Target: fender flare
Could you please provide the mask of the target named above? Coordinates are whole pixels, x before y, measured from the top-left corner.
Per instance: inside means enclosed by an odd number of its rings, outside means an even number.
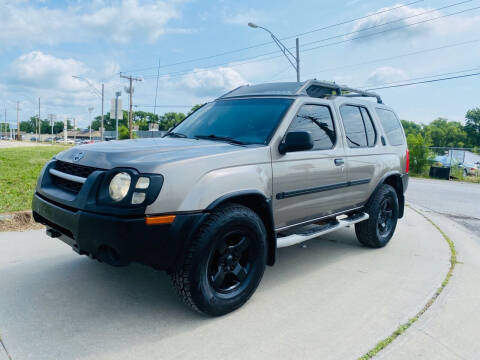
[[[404,183],[402,178],[409,175],[407,174],[403,174],[398,171],[390,171],[385,173],[376,185],[375,189],[370,197],[384,184],[385,184],[387,179],[393,176],[398,177],[399,181],[398,180],[397,184],[392,185],[396,190],[399,203],[399,219],[403,217],[404,213],[405,202],[405,198],[404,194],[405,190]]]
[[[275,229],[271,196],[269,199],[265,194],[255,189],[247,190],[237,191],[223,195],[211,203],[206,209],[207,212],[211,212],[218,206],[224,203],[229,202],[239,203],[240,204],[248,207],[257,213],[262,220],[267,231],[267,265],[272,266],[274,265],[276,257],[277,241]]]

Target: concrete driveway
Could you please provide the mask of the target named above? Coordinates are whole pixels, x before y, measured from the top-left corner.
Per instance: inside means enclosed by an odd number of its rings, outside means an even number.
[[[219,318],[205,318],[190,311],[178,301],[165,274],[137,265],[121,268],[114,268],[77,255],[60,241],[46,237],[41,230],[22,233],[0,233],[0,335],[12,359],[225,359],[278,359],[351,359],[360,356],[419,310],[440,284],[448,270],[449,249],[437,230],[419,215],[408,209],[388,247],[376,251],[358,245],[352,228],[308,242],[306,247],[298,246],[279,250],[277,265],[268,269],[258,291],[244,307],[229,315]]]

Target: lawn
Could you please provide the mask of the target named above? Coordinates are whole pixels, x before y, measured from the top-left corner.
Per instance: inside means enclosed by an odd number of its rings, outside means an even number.
[[[39,146],[35,147],[0,148],[0,213],[10,212],[30,209],[32,198],[36,184],[37,179],[44,164],[59,152],[68,148],[64,146]]]

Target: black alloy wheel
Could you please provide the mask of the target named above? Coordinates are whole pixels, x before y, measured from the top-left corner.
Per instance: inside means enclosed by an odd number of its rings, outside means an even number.
[[[235,230],[226,234],[219,239],[211,254],[208,265],[208,277],[211,285],[218,293],[229,293],[240,287],[248,276],[255,262],[254,253],[250,248],[252,240],[247,233],[241,230]]]

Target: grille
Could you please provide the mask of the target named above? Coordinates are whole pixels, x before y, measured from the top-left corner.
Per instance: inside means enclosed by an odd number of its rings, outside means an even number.
[[[103,170],[101,169],[75,164],[57,160],[55,165],[55,169],[59,171],[64,173],[81,177],[86,178],[93,172],[97,170]],[[52,180],[55,185],[63,189],[74,193],[78,193],[81,189],[84,184],[77,182],[61,178],[53,175]]]
[[[52,176],[52,180],[55,185],[63,189],[71,192],[78,193],[81,189],[83,185],[84,184],[65,179],[56,176]]]
[[[93,172],[97,170],[103,170],[97,168],[75,164],[67,162],[57,160],[56,164],[55,165],[55,169],[61,172],[81,177],[86,178]]]

